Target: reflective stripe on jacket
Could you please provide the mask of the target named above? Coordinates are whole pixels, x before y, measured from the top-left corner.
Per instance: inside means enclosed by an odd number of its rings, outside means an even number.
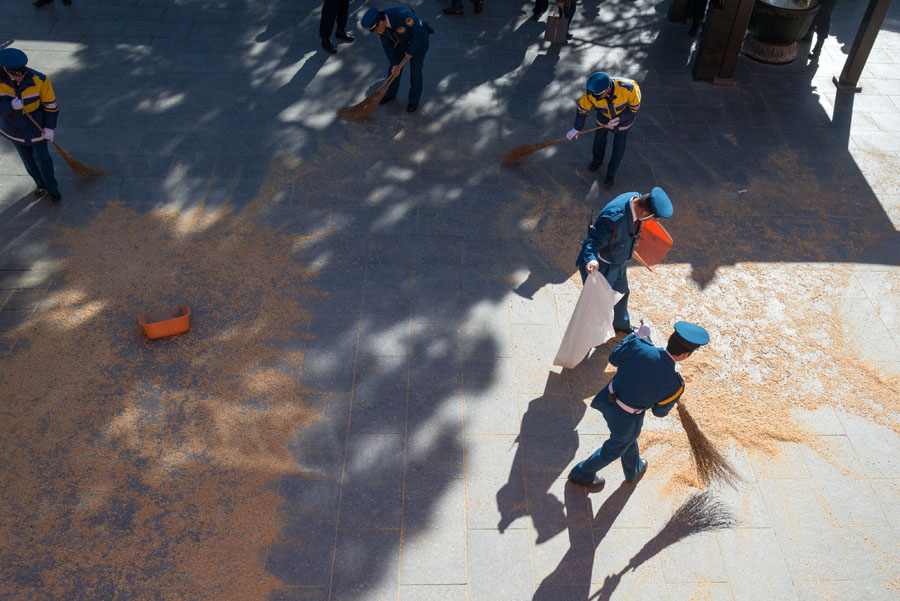
[[[17,84],[4,71],[0,69],[0,133],[16,143],[29,145],[42,139],[43,135],[43,128],[56,129],[58,110],[55,94],[49,79],[41,73],[28,68],[25,77]],[[13,98],[19,98],[23,103],[23,109],[39,124],[40,130],[20,111],[12,108]]]

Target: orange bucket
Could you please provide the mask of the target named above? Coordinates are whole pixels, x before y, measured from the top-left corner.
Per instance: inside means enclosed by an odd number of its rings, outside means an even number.
[[[151,339],[156,339],[185,332],[189,329],[190,308],[186,305],[182,305],[172,308],[154,311],[143,314],[138,317],[138,323],[143,329],[146,335]]]
[[[670,249],[673,243],[673,239],[661,224],[656,221],[645,221],[642,226],[640,235],[635,248],[635,254],[639,255],[646,265],[651,266],[660,264]]]

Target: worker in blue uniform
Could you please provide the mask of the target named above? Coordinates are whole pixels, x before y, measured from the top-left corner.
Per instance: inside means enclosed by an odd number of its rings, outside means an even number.
[[[610,76],[604,72],[596,72],[588,79],[585,91],[578,101],[574,125],[565,135],[570,140],[574,139],[583,131],[587,115],[592,109],[596,109],[597,125],[601,127],[595,133],[592,151],[592,160],[589,166],[589,172],[597,171],[602,164],[605,156],[607,137],[610,131],[614,132],[613,146],[603,185],[613,186],[615,176],[623,158],[626,146],[628,132],[633,124],[641,102],[641,90],[634,80]]]
[[[632,257],[644,221],[673,216],[673,206],[667,194],[660,187],[654,187],[650,193],[642,195],[636,192],[630,192],[617,196],[602,209],[594,223],[589,227],[588,236],[582,242],[582,249],[576,261],[583,283],[591,272],[597,271],[603,275],[612,288],[624,295],[614,307],[613,326],[617,332],[628,333],[632,331],[627,305],[630,292],[627,277],[627,261]]]
[[[621,459],[625,480],[635,484],[646,473],[648,462],[640,457],[637,439],[641,432],[645,411],[650,410],[656,417],[665,417],[684,393],[684,381],[675,369],[677,363],[687,359],[695,350],[709,342],[709,333],[700,326],[688,322],[678,321],[665,349],[654,346],[649,339],[650,328],[644,325],[621,341],[609,357],[609,363],[617,368],[617,372],[606,387],[597,394],[590,406],[602,412],[610,432],[609,439],[587,459],[577,464],[568,475],[568,480],[574,484],[595,489],[602,488],[606,480],[596,472],[617,459]]]
[[[389,62],[388,76],[396,76],[381,102],[386,102],[396,97],[399,88],[400,64],[404,57],[408,57],[410,68],[410,89],[406,111],[412,113],[418,108],[423,88],[423,73],[424,59],[429,47],[429,35],[435,31],[427,22],[421,20],[409,9],[402,7],[389,8],[381,11],[372,6],[361,19],[361,26],[377,33],[381,36],[382,45]]]
[[[11,47],[0,50],[0,134],[12,141],[28,173],[35,181],[34,199],[39,200],[47,195],[52,202],[61,200],[48,143],[53,141],[59,110],[53,88],[47,76],[27,66],[27,56],[23,51]]]

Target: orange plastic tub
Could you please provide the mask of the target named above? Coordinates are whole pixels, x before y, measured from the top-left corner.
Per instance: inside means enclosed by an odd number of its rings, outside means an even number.
[[[139,324],[150,339],[156,339],[185,332],[189,329],[190,310],[187,305],[182,305],[177,307],[154,311],[140,315],[137,320]]]
[[[655,221],[645,221],[642,226],[640,235],[635,248],[635,252],[643,261],[646,265],[651,266],[660,264],[672,246],[673,240],[669,234],[662,225]]]

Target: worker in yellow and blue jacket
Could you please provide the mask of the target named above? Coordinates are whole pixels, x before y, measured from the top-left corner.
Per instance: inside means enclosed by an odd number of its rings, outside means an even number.
[[[50,200],[59,201],[61,197],[55,177],[53,164],[48,147],[48,141],[52,142],[57,122],[58,110],[55,94],[49,79],[45,75],[27,67],[27,55],[17,48],[6,48],[0,51],[0,133],[13,142],[28,173],[37,185],[33,197],[38,200],[49,194]]]
[[[606,72],[596,72],[588,79],[585,92],[578,101],[574,126],[565,136],[570,140],[576,138],[584,128],[586,118],[591,109],[596,109],[597,123],[601,128],[596,131],[593,144],[593,157],[588,169],[592,172],[598,170],[604,159],[606,148],[607,136],[610,131],[614,132],[613,147],[604,182],[608,186],[613,186],[615,175],[624,155],[628,132],[635,119],[641,103],[641,93],[638,84],[630,79],[611,77]]]
[[[569,473],[568,480],[573,484],[597,490],[604,486],[606,480],[596,472],[620,458],[626,482],[637,483],[647,470],[648,462],[640,457],[637,439],[641,432],[645,413],[648,409],[657,417],[665,417],[684,393],[684,381],[675,368],[677,363],[685,360],[696,350],[709,342],[709,334],[703,327],[689,322],[678,321],[665,349],[657,347],[649,340],[650,328],[646,324],[623,339],[610,355],[609,363],[618,369],[606,387],[599,392],[590,405],[602,413],[609,428],[609,439],[587,459],[577,464]]]
[[[427,22],[421,20],[411,10],[401,7],[389,8],[381,11],[372,6],[361,19],[361,26],[380,35],[383,48],[389,62],[388,76],[396,76],[382,100],[382,104],[396,97],[399,87],[400,64],[405,55],[409,57],[410,73],[410,89],[406,111],[412,113],[417,109],[422,94],[424,57],[429,47],[429,35],[435,31]]]

